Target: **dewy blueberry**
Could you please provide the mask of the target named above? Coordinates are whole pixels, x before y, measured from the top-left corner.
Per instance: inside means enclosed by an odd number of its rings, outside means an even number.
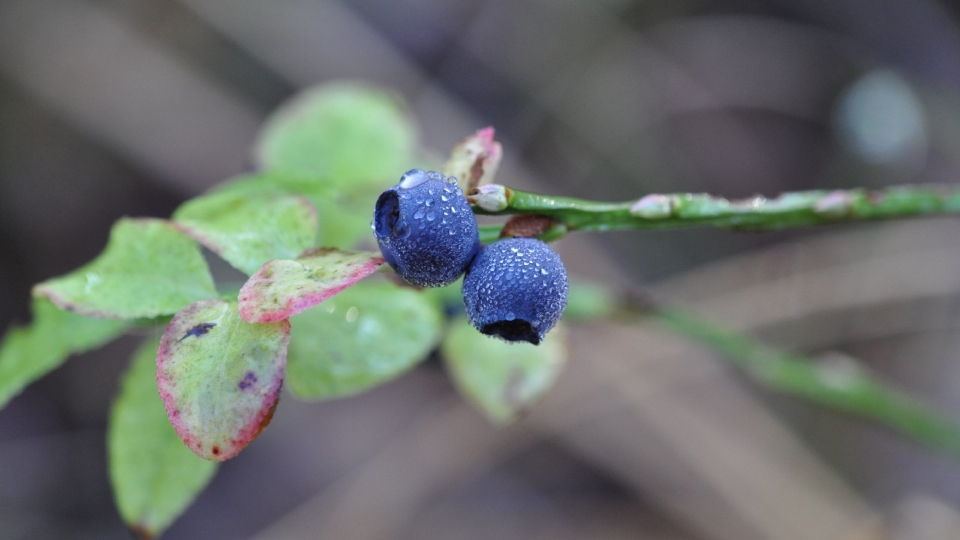
[[[397,185],[383,192],[376,203],[372,227],[384,258],[403,279],[412,284],[427,287],[437,287],[450,284],[461,275],[479,250],[479,234],[476,219],[464,195],[453,178],[448,178],[437,172],[414,169],[404,174]]]
[[[559,320],[566,306],[568,283],[565,269],[558,255],[546,244],[533,238],[512,238],[496,242],[482,249],[468,268],[463,284],[463,297],[470,323],[482,333],[511,341],[526,341],[536,345]]]

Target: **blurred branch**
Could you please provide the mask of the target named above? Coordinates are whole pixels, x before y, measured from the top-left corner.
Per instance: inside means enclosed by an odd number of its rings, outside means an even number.
[[[730,200],[706,194],[649,194],[635,201],[608,203],[530,193],[495,184],[488,184],[473,190],[468,197],[476,213],[484,215],[533,214],[551,218],[558,225],[549,230],[552,240],[561,237],[567,230],[598,231],[633,229],[662,229],[701,226],[754,231],[773,230],[825,224],[906,218],[924,215],[960,214],[960,188],[933,186],[900,186],[877,190],[856,189],[827,191],[823,190],[784,193],[772,200],[759,196],[741,200]],[[482,233],[484,239],[493,240],[494,227],[484,227]]]
[[[944,453],[960,458],[960,426],[954,420],[918,400],[875,379],[866,368],[852,358],[845,356],[819,361],[800,355],[784,352],[762,344],[744,335],[725,330],[686,312],[670,308],[656,308],[651,310],[634,310],[648,313],[672,331],[694,340],[727,358],[741,368],[754,380],[774,390],[793,395],[824,406],[870,419]]]

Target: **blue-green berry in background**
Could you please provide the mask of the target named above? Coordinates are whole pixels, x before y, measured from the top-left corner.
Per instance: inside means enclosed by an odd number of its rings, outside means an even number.
[[[467,314],[472,325],[484,334],[496,336],[508,341],[525,341],[536,345],[542,341],[546,333],[559,321],[566,306],[568,283],[566,272],[558,254],[542,241],[530,238],[511,238],[498,241],[483,248],[477,255],[467,270],[462,291]]]
[[[438,287],[450,284],[462,274],[477,253],[480,246],[477,222],[469,204],[454,178],[448,178],[438,172],[413,169],[404,174],[397,185],[383,192],[376,203],[372,227],[385,260],[406,281],[417,286]]]

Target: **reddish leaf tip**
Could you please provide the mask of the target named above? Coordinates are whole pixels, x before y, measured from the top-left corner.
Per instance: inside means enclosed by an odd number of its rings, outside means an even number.
[[[330,248],[317,248],[306,252],[297,260],[277,260],[268,262],[243,285],[238,296],[240,317],[245,321],[251,323],[279,322],[310,308],[339,293],[369,275],[386,262],[382,257]]]
[[[155,537],[155,533],[151,531],[144,526],[140,524],[134,524],[129,526],[129,530],[132,536],[133,536],[138,540],[150,540]]]
[[[476,135],[480,140],[486,144],[490,144],[494,141],[495,135],[495,130],[493,126],[488,126],[477,131]]]

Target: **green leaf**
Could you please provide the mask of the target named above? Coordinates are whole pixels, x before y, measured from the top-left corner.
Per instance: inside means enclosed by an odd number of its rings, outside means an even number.
[[[217,296],[211,275],[195,241],[175,229],[166,221],[154,219],[135,219],[123,218],[113,226],[107,247],[95,260],[69,274],[42,283],[34,287],[34,294],[47,297],[61,308],[90,316],[114,318],[148,318],[174,313],[192,302]]]
[[[306,90],[281,107],[267,122],[256,145],[255,154],[260,168],[323,178],[341,187],[362,183],[388,185],[396,181],[412,162],[412,153],[416,140],[416,131],[409,113],[393,94],[354,83],[336,83]]]
[[[566,308],[564,312],[564,320],[591,320],[611,316],[621,304],[607,288],[597,284],[581,281],[572,281],[569,285]]]
[[[492,421],[498,424],[506,424],[515,420],[535,403],[551,388],[565,363],[567,354],[564,332],[558,326],[538,347],[528,343],[509,343],[481,334],[462,318],[454,323],[441,348],[451,375],[460,392]]]
[[[350,193],[341,193],[333,196],[307,194],[318,210],[320,224],[318,238],[318,245],[341,247],[347,248],[352,247],[365,238],[373,240],[371,223],[377,198],[386,187],[380,186],[373,189],[367,188],[354,190]]]
[[[216,253],[237,269],[248,274],[254,273],[268,260],[294,258],[308,248],[314,247],[318,226],[317,211],[305,197],[287,194],[276,188],[272,193],[267,191],[241,193],[226,191],[216,192],[193,199],[180,207],[173,215],[173,220],[179,228]]]
[[[266,264],[243,285],[238,296],[240,313],[245,321],[253,323],[275,322],[286,319],[309,308],[338,293],[369,275],[386,261],[374,253],[341,251],[333,248],[320,248],[294,260],[274,260]]]
[[[59,366],[72,354],[94,349],[110,341],[124,332],[131,325],[129,321],[91,318],[63,311],[44,298],[38,298],[33,301],[33,322],[28,326],[11,329],[0,344],[0,408],[31,383]]]
[[[382,185],[360,184],[347,187],[340,187],[324,178],[299,176],[287,172],[267,171],[251,176],[240,177],[220,186],[215,193],[249,194],[258,195],[263,193],[270,194],[282,193],[306,197],[317,211],[318,223],[316,245],[349,248],[365,237],[372,238],[370,223],[372,219],[374,204],[379,194],[395,180],[384,181]]]
[[[382,283],[360,283],[321,305],[291,318],[293,328],[288,365],[288,387],[295,396],[306,399],[325,399],[357,393],[398,376],[426,358],[438,342],[443,324],[442,314],[437,304],[427,296],[415,290]]]
[[[463,278],[461,277],[451,284],[441,287],[434,287],[423,289],[422,293],[426,295],[442,306],[446,313],[465,313],[465,308],[462,295],[462,288]]]
[[[162,337],[157,357],[157,382],[170,420],[181,439],[199,456],[209,460],[222,461],[234,456],[259,435],[272,418],[283,379],[290,328],[289,321],[266,324],[248,324],[240,318],[236,303],[219,300],[205,300],[190,305],[175,316]]]
[[[211,479],[217,470],[217,464],[198,457],[185,446],[168,420],[164,405],[157,390],[156,359],[158,340],[152,339],[144,343],[135,355],[131,368],[124,377],[119,395],[111,411],[108,433],[109,474],[117,505],[126,524],[140,537],[152,537],[162,532],[184,511]]]

